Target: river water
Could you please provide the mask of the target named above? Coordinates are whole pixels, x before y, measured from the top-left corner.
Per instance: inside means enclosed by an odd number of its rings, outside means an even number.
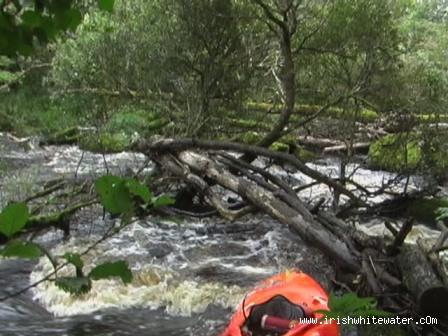
[[[99,245],[85,257],[86,270],[101,262],[125,259],[132,268],[134,279],[130,285],[124,285],[118,280],[96,280],[90,292],[79,297],[73,297],[56,288],[52,282],[46,282],[18,296],[0,303],[0,335],[67,335],[71,336],[84,335],[217,335],[225,325],[234,307],[255,282],[279,271],[297,267],[312,275],[325,286],[334,273],[331,263],[280,224],[266,216],[259,215],[245,218],[232,224],[221,219],[189,220],[178,218],[152,218],[134,223],[109,240]],[[145,157],[139,154],[125,153],[104,156],[90,153],[82,153],[76,146],[64,146],[27,149],[9,141],[3,136],[0,146],[0,206],[11,200],[20,200],[30,194],[37,182],[59,177],[90,176],[94,177],[107,171],[117,174],[130,170],[136,171],[146,166]],[[101,209],[96,208],[80,212],[76,217],[71,238],[63,242],[61,232],[49,231],[37,239],[51,250],[53,255],[61,255],[66,252],[80,252],[97,240],[115,221],[101,216]],[[13,260],[0,260],[0,297],[4,297],[42,278],[51,271],[51,264],[43,258],[36,262]],[[394,177],[391,173],[366,170],[353,163],[348,169],[354,171],[354,180],[373,188]],[[330,176],[338,175],[338,163],[336,158],[325,158],[309,165]],[[362,227],[370,234],[385,234],[384,219],[374,218]],[[329,197],[329,190],[323,186],[316,186],[300,195],[312,201],[322,197]],[[409,238],[414,240],[421,236],[437,237],[438,232],[418,224]],[[287,178],[292,183],[304,184],[311,181],[305,176],[292,172]],[[409,188],[419,188],[422,181],[414,177]],[[67,268],[62,273],[72,274],[74,270]],[[271,169],[275,174],[280,172],[274,165]],[[404,188],[402,182],[394,188]]]

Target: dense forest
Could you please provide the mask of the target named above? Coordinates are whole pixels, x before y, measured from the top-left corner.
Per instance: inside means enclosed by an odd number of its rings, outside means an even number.
[[[219,335],[225,328],[234,309],[257,282],[284,270],[299,269],[313,276],[329,295],[329,317],[391,316],[412,317],[414,322],[399,326],[360,325],[340,326],[341,335],[447,335],[448,323],[448,0],[0,0],[0,321],[5,323],[4,335]],[[431,316],[429,324],[415,322]],[[302,331],[290,335],[312,335]]]

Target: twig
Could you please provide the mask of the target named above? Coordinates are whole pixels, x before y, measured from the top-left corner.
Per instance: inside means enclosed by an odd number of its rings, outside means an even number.
[[[65,182],[60,182],[49,188],[30,196],[23,201],[26,203],[27,203],[33,200],[49,195],[55,191],[62,188],[65,184]]]
[[[0,298],[0,302],[3,302],[7,300],[20,295],[46,281],[49,281],[53,276],[57,274],[57,272],[66,266],[70,264],[68,261],[58,266],[51,272],[39,280],[34,282],[27,286],[17,291]],[[119,232],[124,228],[137,221],[137,220],[131,222],[117,230],[113,225],[111,226],[104,236],[99,239],[81,253],[80,252],[80,257],[85,255],[95,248],[100,244],[113,236]]]
[[[82,151],[82,153],[77,165],[74,176],[75,180],[76,180],[78,176],[78,172],[84,158],[85,152],[86,151]]]
[[[389,254],[394,254],[404,242],[406,238],[406,237],[412,229],[414,222],[414,218],[410,218],[405,222],[398,232],[392,244],[388,249],[389,250]]]

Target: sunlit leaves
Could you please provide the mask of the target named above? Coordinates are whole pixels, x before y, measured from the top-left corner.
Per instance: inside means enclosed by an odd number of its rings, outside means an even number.
[[[29,214],[27,206],[23,203],[14,203],[9,205],[5,208],[3,210],[0,214],[0,232],[8,237],[12,237],[16,233],[20,231],[26,224],[29,218]]]
[[[89,273],[89,277],[93,280],[107,279],[113,277],[120,277],[122,281],[126,284],[131,282],[133,277],[130,269],[125,261],[116,261],[118,262],[106,263],[97,266]]]
[[[4,257],[14,257],[26,259],[34,259],[39,257],[42,255],[42,251],[39,245],[35,244],[31,242],[26,242],[18,240],[14,240],[9,242],[4,249],[0,251],[0,255]]]

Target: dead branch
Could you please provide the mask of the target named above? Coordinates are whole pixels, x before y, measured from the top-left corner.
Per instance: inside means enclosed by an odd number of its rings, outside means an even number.
[[[236,143],[206,140],[192,139],[161,139],[153,141],[142,141],[135,145],[135,149],[141,152],[149,154],[152,152],[160,152],[172,150],[175,151],[185,150],[191,148],[196,148],[216,150],[223,150],[240,152],[246,154],[256,156],[262,156],[290,164],[306,175],[314,179],[331,187],[336,191],[349,197],[355,204],[366,205],[358,197],[339,183],[315,170],[312,169],[293,155],[287,153],[277,152],[261,147],[247,145]]]

